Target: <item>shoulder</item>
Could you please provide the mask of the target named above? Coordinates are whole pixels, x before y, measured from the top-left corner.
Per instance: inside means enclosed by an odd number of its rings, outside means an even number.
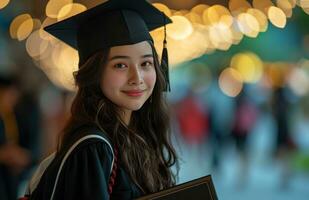
[[[97,131],[85,131],[72,141],[71,145],[68,145],[53,158],[52,162],[48,163],[49,166],[45,169],[39,184],[32,191],[36,190],[36,192],[31,194],[36,196],[47,197],[51,195],[57,197],[64,193],[68,195],[77,194],[76,192],[72,192],[71,189],[78,187],[82,183],[87,183],[89,187],[83,184],[84,189],[80,190],[78,194],[85,195],[90,194],[92,190],[90,186],[94,187],[95,185],[106,186],[111,172],[114,160],[114,155],[112,145],[109,139],[103,132]],[[105,196],[105,193],[101,195]]]
[[[78,136],[65,150],[60,156],[63,164],[69,159],[76,159],[81,157],[82,161],[84,159],[90,160],[88,159],[96,159],[109,161],[110,164],[112,164],[114,157],[113,145],[107,135],[101,131],[93,129],[91,130],[83,130],[81,133],[77,134]]]
[[[65,199],[86,199],[90,196],[95,194],[97,196],[93,199],[106,199],[108,196],[107,190],[108,182],[111,173],[114,160],[114,156],[112,146],[107,138],[99,132],[94,133],[92,132],[86,134],[75,142],[66,153],[63,158],[60,165],[59,170],[56,176],[55,184],[57,185],[54,189],[53,193],[56,198],[65,194]],[[77,192],[76,188],[81,188]]]
[[[69,154],[73,153],[73,154],[81,150],[82,149],[86,149],[92,147],[105,147],[105,149],[109,152],[113,154],[113,146],[112,142],[106,133],[105,133],[96,127],[92,126],[85,126],[74,131],[63,147],[58,153],[61,156],[65,156],[65,154]]]

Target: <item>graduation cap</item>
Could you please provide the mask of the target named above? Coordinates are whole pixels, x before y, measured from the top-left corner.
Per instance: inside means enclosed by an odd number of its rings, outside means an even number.
[[[51,25],[44,28],[44,30],[77,50],[79,54],[79,67],[93,54],[101,50],[116,46],[133,44],[148,40],[153,41],[149,31],[156,29],[172,22],[164,13],[160,11],[145,0],[110,0],[81,13]],[[170,91],[168,69],[168,58],[166,46],[166,32],[165,34],[161,65],[165,74],[167,85],[166,89]]]

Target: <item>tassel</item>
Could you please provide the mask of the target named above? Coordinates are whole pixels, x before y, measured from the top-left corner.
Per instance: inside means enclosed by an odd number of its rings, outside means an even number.
[[[166,35],[166,19],[163,13],[164,21],[164,34],[163,49],[161,59],[161,67],[163,71],[166,83],[166,85],[164,91],[168,91],[169,92],[171,91],[169,77],[169,71],[168,54],[167,46]]]

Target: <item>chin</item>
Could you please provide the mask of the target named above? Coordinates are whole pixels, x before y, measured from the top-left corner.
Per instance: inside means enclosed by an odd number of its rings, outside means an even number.
[[[125,107],[127,110],[136,111],[140,109],[142,109],[140,108],[144,105],[142,104],[138,104],[140,105],[135,105],[125,106]]]

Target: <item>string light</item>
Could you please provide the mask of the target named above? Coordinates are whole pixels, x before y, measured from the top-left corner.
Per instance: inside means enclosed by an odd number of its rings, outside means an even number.
[[[301,7],[304,11],[309,14],[309,0],[275,0],[275,4],[270,0],[253,0],[252,5],[246,0],[229,0],[228,8],[221,5],[215,5],[211,6],[204,4],[199,4],[195,6],[190,10],[173,10],[161,3],[154,3],[153,5],[172,19],[173,23],[167,25],[167,34],[168,46],[170,50],[170,63],[174,65],[203,55],[212,53],[217,49],[226,51],[233,45],[239,44],[244,36],[256,38],[260,32],[265,32],[268,27],[268,20],[275,26],[281,28],[285,27],[287,18],[292,16],[292,9],[297,5]],[[63,87],[72,89],[72,78],[73,66],[76,67],[77,54],[64,47],[60,41],[46,33],[43,29],[44,27],[84,11],[87,9],[83,4],[73,3],[73,0],[49,0],[45,11],[47,16],[43,22],[37,19],[33,19],[29,14],[24,14],[17,17],[11,22],[10,29],[10,34],[13,39],[22,40],[26,39],[26,50],[31,57],[40,62],[45,73],[53,73],[49,77]],[[156,47],[159,52],[162,48],[163,30],[164,29],[160,28],[151,32]],[[231,67],[228,72],[230,77],[238,77],[237,73],[241,75],[243,80],[239,81],[238,88],[242,87],[242,81],[248,82],[249,72],[245,75],[239,68]],[[0,0],[0,9],[6,6],[10,0]],[[62,59],[63,55],[71,57],[68,62]],[[238,93],[229,91],[229,95],[232,96]],[[63,72],[67,77],[63,79]],[[59,70],[57,66],[63,67]],[[225,88],[226,91],[230,90]]]

